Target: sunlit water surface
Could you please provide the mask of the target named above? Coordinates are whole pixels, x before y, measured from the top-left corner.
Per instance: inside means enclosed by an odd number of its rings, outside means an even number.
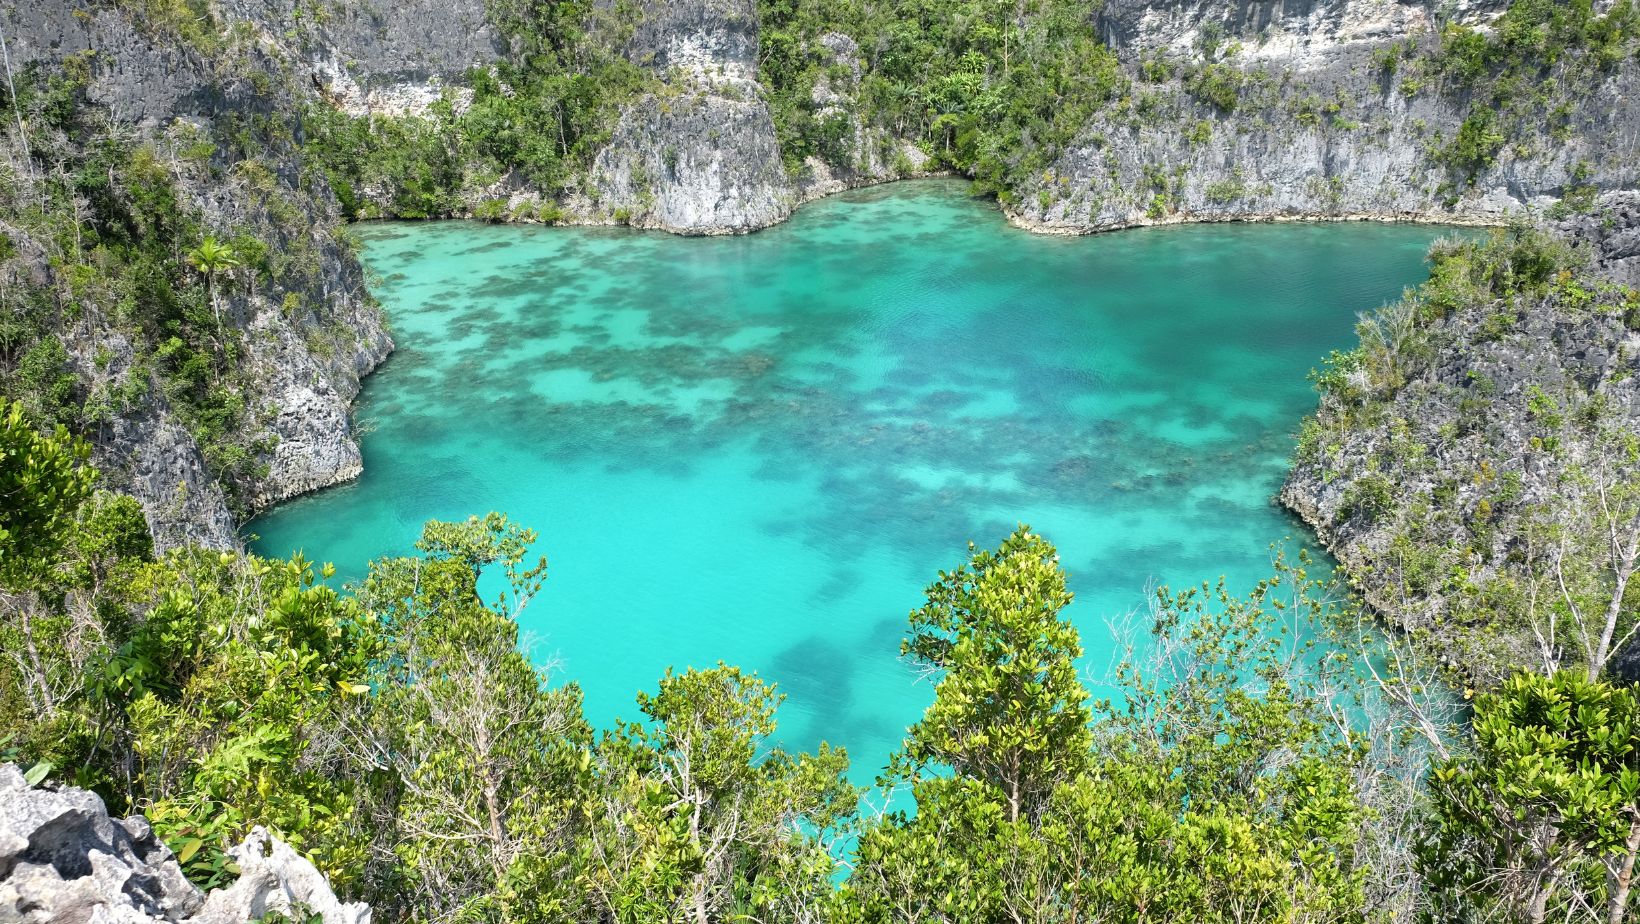
[[[369,559],[410,549],[424,520],[499,510],[540,531],[550,579],[522,618],[532,654],[583,687],[594,724],[635,716],[634,692],[652,687],[666,668],[734,663],[776,682],[785,694],[780,737],[789,747],[846,744],[862,781],[873,777],[932,695],[897,654],[907,614],[938,570],[961,562],[969,539],[991,546],[1024,521],[1054,540],[1071,575],[1090,678],[1105,677],[1117,647],[1109,623],[1145,603],[1148,587],[1227,576],[1241,590],[1269,573],[1270,544],[1302,530],[1272,504],[1299,419],[1315,405],[1306,374],[1330,349],[1354,345],[1353,320],[1425,277],[1424,252],[1439,228],[1377,225],[1233,225],[1174,227],[1081,238],[1037,237],[1012,228],[956,181],[926,181],[849,194],[804,207],[789,224],[745,237],[699,239],[608,229],[506,227],[456,222],[359,228],[399,348],[360,398],[365,474],[358,482],[285,505],[250,525],[259,552],[336,562],[340,578],[358,577]]]

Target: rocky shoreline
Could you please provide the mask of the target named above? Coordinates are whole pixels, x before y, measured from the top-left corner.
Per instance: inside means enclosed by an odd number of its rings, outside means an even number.
[[[362,119],[416,120],[471,99],[467,76],[514,54],[482,0],[423,0],[313,19],[280,2],[225,0],[217,13],[232,39],[224,49],[195,48],[122,12],[72,0],[49,0],[0,13],[14,67],[58,68],[89,61],[88,100],[167,157],[177,188],[217,234],[253,233],[283,258],[265,283],[236,288],[224,300],[243,344],[244,420],[229,437],[245,463],[225,475],[207,461],[220,447],[201,444],[158,388],[88,433],[111,486],[139,498],[162,549],[189,542],[233,548],[239,522],[282,500],[356,477],[362,466],[349,409],[363,379],[393,347],[345,237],[340,201],[299,144],[304,106],[325,105]],[[1457,3],[1445,21],[1411,0],[1320,0],[1297,11],[1273,0],[1242,4],[1203,0],[1168,5],[1126,0],[1102,8],[1097,23],[1123,63],[1128,96],[1099,113],[1039,176],[999,197],[1005,220],[1032,233],[1079,235],[1147,226],[1224,221],[1397,221],[1492,226],[1561,201],[1640,185],[1640,67],[1627,60],[1594,81],[1551,76],[1554,119],[1510,125],[1511,143],[1463,179],[1435,155],[1467,126],[1468,97],[1427,64],[1443,21],[1483,25],[1507,8],[1505,0]],[[809,94],[819,115],[847,118],[842,164],[785,162],[758,60],[762,29],[755,0],[689,0],[643,5],[622,53],[647,74],[650,88],[626,107],[584,179],[559,200],[510,174],[479,190],[457,215],[530,221],[549,207],[567,224],[626,225],[684,234],[744,234],[783,222],[805,202],[850,189],[941,173],[917,145],[860,116],[867,55],[852,36],[826,32],[809,51],[827,63]],[[62,332],[74,373],[91,395],[142,391],[139,351],[113,328],[85,321]],[[205,137],[250,122],[271,140],[250,154],[182,158]],[[1200,58],[1228,80],[1233,95],[1210,99],[1181,75],[1151,66],[1161,57]],[[42,258],[23,270],[52,277]],[[354,190],[366,202],[381,191]]]
[[[1485,258],[1511,267],[1514,289],[1489,280],[1495,271],[1471,256],[1411,297],[1365,318],[1360,329],[1364,348],[1336,359],[1321,380],[1321,408],[1300,434],[1298,453],[1277,499],[1314,531],[1369,607],[1391,625],[1427,642],[1424,649],[1476,684],[1492,684],[1522,665],[1587,662],[1588,654],[1559,636],[1580,612],[1606,608],[1599,573],[1569,574],[1563,562],[1610,559],[1611,550],[1578,543],[1625,534],[1632,525],[1625,485],[1638,475],[1621,446],[1640,430],[1640,322],[1631,298],[1640,239],[1640,194],[1620,193],[1601,197],[1593,213],[1552,224]],[[1555,267],[1542,283],[1518,281],[1538,265]]]

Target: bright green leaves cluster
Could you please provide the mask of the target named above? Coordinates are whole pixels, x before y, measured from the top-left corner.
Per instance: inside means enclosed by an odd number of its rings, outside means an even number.
[[[19,588],[38,579],[57,554],[71,531],[74,516],[90,496],[94,472],[83,464],[89,448],[70,438],[61,426],[53,436],[40,435],[25,417],[21,404],[0,402],[0,587]]]
[[[1579,673],[1563,672],[1550,677],[1521,673],[1475,703],[1475,752],[1436,764],[1431,781],[1436,811],[1431,836],[1422,849],[1423,869],[1437,900],[1431,915],[1436,919],[1483,899],[1512,919],[1533,922],[1568,917],[1587,901],[1603,907],[1602,920],[1623,921],[1636,852],[1640,849],[1640,701],[1633,690],[1587,679]]]
[[[90,492],[95,472],[83,463],[83,448],[60,432],[44,435],[29,429],[13,406],[0,433],[0,477],[18,493],[5,504],[5,617],[0,628],[0,723],[24,752],[53,764],[58,777],[99,790],[117,811],[141,811],[176,848],[190,874],[209,882],[229,874],[223,848],[254,824],[268,824],[336,873],[356,866],[364,859],[364,841],[349,829],[353,812],[349,783],[314,755],[332,745],[337,711],[370,689],[362,684],[376,655],[359,605],[318,582],[304,561],[274,562],[201,550],[178,552],[156,563],[139,507],[127,497]]]
[[[1078,631],[1059,614],[1071,600],[1054,546],[1022,526],[994,552],[971,549],[971,561],[927,588],[928,604],[911,614],[911,636],[901,648],[919,666],[939,674],[933,706],[908,733],[905,755],[906,771],[914,780],[931,764],[995,786],[1007,804],[1011,821],[1038,808],[1057,782],[1077,775],[1087,763],[1091,744],[1087,691],[1079,681],[1075,661],[1081,654]]]
[[[107,681],[95,703],[120,718],[136,766],[135,808],[147,815],[160,835],[191,855],[184,868],[207,882],[225,871],[222,849],[257,823],[276,831],[334,875],[344,875],[363,861],[367,844],[352,825],[353,805],[348,781],[337,778],[317,755],[333,745],[335,719],[370,688],[363,683],[373,656],[370,633],[357,604],[316,581],[313,567],[300,559],[286,562],[204,552],[172,555],[138,589],[152,588],[145,617],[107,660]],[[125,757],[115,745],[105,756],[116,767]]]
[[[638,695],[645,722],[624,724],[605,737],[597,751],[602,811],[592,838],[595,855],[588,883],[608,918],[625,922],[659,921],[794,920],[829,897],[835,861],[814,833],[832,830],[853,814],[859,792],[846,782],[847,759],[842,751],[823,746],[817,755],[793,755],[765,743],[775,731],[774,713],[780,697],[765,683],[722,664],[715,669],[666,674],[657,693]]]
[[[1098,39],[1086,5],[1049,0],[997,3],[978,0],[920,0],[882,4],[812,0],[761,0],[761,79],[770,89],[771,104],[788,164],[795,167],[808,155],[849,169],[849,115],[823,109],[812,91],[822,80],[847,90],[853,81],[848,68],[835,62],[820,40],[828,31],[849,35],[860,47],[862,72],[851,111],[865,127],[917,144],[940,166],[968,173],[987,189],[1006,198],[1053,161],[1103,106],[1127,86],[1113,53]]]
[[[1437,63],[1443,73],[1468,87],[1494,74],[1520,78],[1535,69],[1547,69],[1572,56],[1587,56],[1603,70],[1615,66],[1624,55],[1626,44],[1640,32],[1640,20],[1630,0],[1619,0],[1597,14],[1593,0],[1515,0],[1486,34],[1457,25],[1448,26],[1442,37],[1442,48]]]
[[[855,868],[841,895],[839,918],[848,921],[1234,921],[1351,920],[1364,916],[1363,872],[1356,858],[1367,813],[1351,776],[1357,760],[1345,736],[1323,722],[1324,704],[1308,691],[1325,684],[1324,669],[1296,656],[1294,642],[1270,628],[1283,622],[1271,581],[1246,600],[1200,591],[1160,595],[1153,635],[1159,654],[1154,664],[1126,663],[1120,675],[1124,704],[1101,703],[1092,711],[1073,662],[1081,653],[1076,630],[1059,616],[1070,597],[1052,545],[1022,527],[995,552],[973,552],[970,562],[928,589],[929,604],[912,614],[906,653],[941,674],[933,706],[911,730],[896,769],[915,780],[916,813],[895,812],[863,831]],[[1302,571],[1283,571],[1302,584]]]

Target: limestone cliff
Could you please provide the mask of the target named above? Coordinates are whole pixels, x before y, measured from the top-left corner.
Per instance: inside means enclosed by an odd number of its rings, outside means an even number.
[[[112,305],[65,313],[59,331],[84,404],[99,408],[88,433],[113,484],[141,499],[162,547],[190,541],[233,545],[236,521],[282,499],[355,476],[361,464],[348,409],[363,377],[392,347],[342,230],[339,188],[311,154],[309,111],[351,114],[367,134],[388,120],[403,120],[451,159],[415,182],[440,195],[420,213],[626,224],[692,234],[747,232],[782,221],[804,200],[853,186],[943,169],[945,152],[917,134],[928,113],[889,124],[873,115],[883,93],[920,94],[921,88],[872,82],[885,46],[835,28],[802,38],[807,84],[782,88],[827,135],[824,156],[794,154],[759,60],[769,49],[756,0],[677,0],[593,6],[618,13],[621,29],[587,34],[645,74],[634,96],[583,135],[597,144],[542,175],[518,163],[472,163],[472,152],[436,138],[470,104],[483,74],[502,97],[516,91],[498,77],[528,66],[525,37],[498,26],[497,4],[483,0],[411,0],[390,4],[240,0],[206,3],[205,33],[189,38],[190,21],[155,21],[157,7],[86,0],[0,1],[0,25],[15,69],[88,67],[88,99],[106,115],[110,134],[151,146],[208,234],[253,236],[270,252],[264,269],[229,278],[219,306],[233,328],[231,392],[245,404],[228,433],[199,442],[203,429],[151,374],[147,345],[106,319]],[[1001,194],[1010,219],[1035,230],[1072,233],[1177,221],[1353,217],[1495,222],[1521,211],[1635,186],[1640,165],[1640,68],[1629,53],[1590,67],[1571,58],[1508,77],[1520,104],[1494,112],[1484,86],[1457,78],[1437,60],[1447,24],[1493,30],[1507,0],[1113,0],[1089,6],[1087,21],[1120,56],[1120,91],[1065,143],[1008,135],[1003,162],[1049,165],[1012,174]],[[71,269],[18,227],[0,275],[75,297]],[[383,189],[346,189],[378,214],[396,214]],[[17,139],[8,135],[6,161],[18,163]]]
[[[1371,606],[1396,626],[1427,640],[1442,658],[1479,682],[1492,683],[1523,665],[1551,669],[1558,663],[1589,663],[1576,622],[1593,622],[1608,607],[1620,561],[1613,558],[1636,524],[1631,485],[1640,474],[1628,445],[1640,428],[1640,318],[1633,301],[1640,195],[1603,196],[1592,216],[1569,219],[1554,232],[1580,249],[1558,257],[1529,231],[1503,237],[1484,260],[1463,258],[1417,296],[1384,309],[1362,323],[1362,350],[1336,358],[1323,380],[1321,408],[1300,434],[1300,448],[1279,500],[1311,525]]]
[[[635,63],[652,71],[661,82],[658,90],[644,95],[622,114],[609,144],[597,157],[591,171],[597,212],[636,226],[693,234],[741,233],[777,223],[790,215],[795,200],[786,178],[771,116],[756,78],[757,16],[754,0],[699,0],[699,2],[650,4],[625,52]]]
[[[304,172],[296,146],[269,141],[251,155],[217,150],[200,160],[179,154],[218,126],[234,121],[272,125],[292,110],[304,89],[263,35],[242,34],[229,49],[206,52],[117,10],[74,0],[52,0],[0,8],[12,68],[48,74],[74,60],[87,68],[86,99],[104,115],[112,135],[129,135],[155,153],[187,213],[198,215],[207,232],[225,238],[248,234],[271,252],[266,273],[223,288],[220,310],[241,335],[234,387],[246,407],[243,426],[227,437],[251,455],[250,463],[232,474],[209,470],[201,447],[146,363],[128,328],[113,322],[116,306],[95,302],[64,321],[61,334],[81,386],[79,401],[108,408],[88,434],[111,485],[141,500],[161,548],[191,541],[224,548],[238,544],[236,519],[284,498],[353,477],[361,468],[350,420],[350,404],[364,376],[392,349],[380,313],[365,287],[363,271],[342,236],[335,201],[323,184]],[[72,291],[72,272],[45,257],[48,241],[31,241],[29,229],[16,227],[9,234],[20,251],[4,271],[49,290]],[[8,139],[10,162],[21,160],[15,134]],[[63,152],[87,143],[64,137]]]
[[[1443,27],[1454,22],[1485,30],[1509,4],[1489,1],[1437,6],[1413,0],[1317,0],[1231,4],[1219,2],[1165,3],[1112,0],[1099,16],[1102,31],[1130,64],[1135,84],[1129,99],[1098,116],[1044,174],[1021,191],[1011,217],[1034,230],[1077,232],[1183,221],[1346,217],[1496,222],[1526,209],[1546,207],[1572,193],[1632,188],[1637,183],[1640,70],[1631,61],[1603,70],[1548,69],[1520,111],[1499,119],[1498,151],[1471,172],[1442,156],[1478,109],[1492,105],[1474,88],[1432,67]],[[1221,83],[1218,97],[1199,92],[1199,68],[1187,80],[1167,64],[1205,60]]]

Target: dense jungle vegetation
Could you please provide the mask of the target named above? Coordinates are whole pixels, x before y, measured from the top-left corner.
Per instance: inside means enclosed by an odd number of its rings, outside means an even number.
[[[758,4],[763,27],[759,64],[761,79],[767,84],[784,154],[792,171],[808,156],[846,167],[856,155],[851,148],[854,123],[886,128],[889,137],[913,140],[934,159],[933,166],[969,174],[986,192],[1005,195],[1048,165],[1106,103],[1125,93],[1128,84],[1113,53],[1096,35],[1086,4],[1053,0],[1006,2],[829,3],[812,0],[764,0]],[[820,42],[825,33],[846,33],[862,49],[859,79]],[[812,88],[823,79],[853,89],[854,105],[846,109],[817,105]]]
[[[416,218],[464,213],[470,203],[511,173],[553,196],[580,185],[598,150],[606,143],[623,104],[657,83],[621,54],[637,15],[629,4],[603,5],[490,0],[491,17],[514,41],[517,53],[491,69],[475,69],[470,76],[472,99],[459,112],[448,97],[435,105],[430,117],[350,116],[324,101],[307,107],[301,123],[305,153],[320,164],[349,218],[389,216]],[[484,213],[489,218],[513,217],[553,222],[564,216],[551,201],[528,214]],[[364,194],[370,188],[382,190],[385,208]]]
[[[377,560],[359,586],[338,593],[312,563],[189,549],[155,557],[139,512],[128,499],[100,490],[82,446],[62,430],[42,435],[13,404],[0,425],[0,584],[9,612],[0,630],[0,712],[7,754],[56,779],[97,790],[115,811],[143,812],[201,884],[234,875],[222,848],[254,824],[267,825],[315,859],[344,893],[371,901],[380,920],[615,921],[1281,921],[1559,919],[1590,909],[1623,921],[1637,842],[1637,705],[1632,691],[1580,673],[1522,674],[1474,702],[1474,738],[1415,732],[1451,712],[1433,688],[1395,704],[1357,695],[1355,657],[1298,643],[1299,628],[1332,617],[1301,567],[1284,564],[1246,600],[1207,586],[1156,596],[1147,642],[1121,665],[1118,699],[1094,700],[1078,674],[1079,636],[1063,612],[1072,602],[1053,545],[1024,527],[938,576],[910,617],[902,653],[937,677],[933,703],[863,803],[841,749],[794,753],[773,745],[779,692],[728,665],[669,674],[637,699],[632,721],[594,733],[573,682],[544,674],[519,651],[515,618],[546,579],[546,560],[529,557],[534,534],[499,515],[427,524],[414,557]],[[910,795],[916,810],[862,811],[893,788]],[[477,579],[489,571],[505,578],[495,599],[480,599]]]
[[[1422,460],[1400,441],[1350,498],[1348,516],[1393,524],[1402,602],[1444,601],[1411,634],[1487,664],[1486,683],[1453,699],[1415,647],[1363,662],[1375,636],[1292,563],[1244,600],[1211,586],[1161,594],[1109,700],[1093,698],[1081,674],[1064,575],[1050,541],[1024,528],[934,578],[907,623],[903,655],[938,679],[933,705],[870,787],[838,748],[797,754],[776,746],[779,691],[728,665],[669,674],[636,700],[628,723],[594,731],[572,679],[547,675],[519,651],[515,618],[547,577],[529,530],[499,515],[427,525],[415,556],[377,561],[359,586],[337,589],[314,562],[189,549],[157,554],[136,502],[107,488],[81,441],[161,402],[180,416],[229,490],[263,464],[246,403],[244,299],[259,291],[295,317],[324,286],[322,248],[346,246],[290,194],[334,195],[349,216],[454,214],[512,169],[553,194],[577,187],[621,106],[657,83],[619,52],[634,23],[627,7],[496,1],[491,10],[519,48],[517,60],[473,76],[473,104],[425,119],[351,119],[329,106],[147,136],[125,130],[84,98],[90,59],[14,75],[0,91],[0,108],[16,125],[0,185],[0,750],[42,779],[95,789],[116,812],[143,812],[201,885],[234,876],[224,850],[258,823],[297,846],[383,921],[1628,921],[1634,860],[1640,849],[1640,704],[1604,669],[1635,623],[1634,555],[1613,557],[1599,530],[1635,517],[1634,484],[1591,460],[1638,456],[1605,409],[1545,393],[1524,447],[1562,470],[1578,505],[1551,510],[1518,495],[1501,468],[1435,488],[1426,506],[1400,504],[1389,473]],[[1080,10],[1065,2],[872,4],[766,0],[759,62],[788,163],[851,158],[846,124],[812,100],[819,79],[851,84],[860,116],[1002,196],[1045,166],[1101,106],[1121,104],[1133,88]],[[1327,411],[1303,432],[1299,458],[1317,457],[1396,414],[1387,398],[1438,353],[1440,320],[1478,312],[1505,337],[1545,300],[1561,315],[1635,326],[1635,293],[1590,282],[1576,256],[1546,237],[1523,231],[1438,251],[1432,282],[1363,327],[1363,344],[1318,374]],[[1522,0],[1492,35],[1449,29],[1431,58],[1396,52],[1396,80],[1445,80],[1481,102],[1442,157],[1472,177],[1550,97],[1544,68],[1570,57],[1599,68],[1631,52],[1632,7]],[[1227,111],[1242,103],[1241,77],[1206,60],[1146,63],[1143,74]],[[208,218],[183,185],[230,184],[258,195],[265,217]],[[236,47],[186,4],[153,4],[182,40],[224,55]],[[846,31],[862,50],[859,80],[816,45],[827,31]],[[308,175],[282,184],[258,153],[301,150]],[[1484,433],[1481,385],[1448,436]],[[1337,632],[1324,649],[1293,641],[1311,624]],[[504,577],[501,596],[480,598],[479,575]],[[70,351],[86,331],[98,332],[82,363]]]

